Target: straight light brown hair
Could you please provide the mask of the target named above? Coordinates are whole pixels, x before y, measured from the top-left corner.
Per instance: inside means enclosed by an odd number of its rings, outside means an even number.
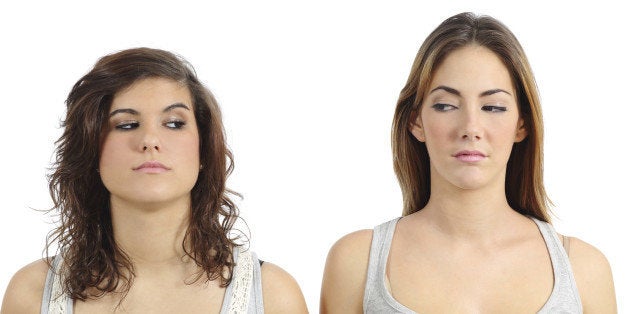
[[[507,166],[505,188],[508,205],[520,213],[550,223],[549,208],[551,203],[546,194],[543,182],[543,124],[539,96],[535,80],[527,58],[520,44],[514,35],[504,24],[489,16],[480,16],[467,12],[450,17],[442,23],[429,35],[420,48],[415,59],[408,79],[400,94],[395,111],[392,129],[392,144],[394,169],[401,187],[403,198],[403,216],[422,210],[430,199],[430,162],[426,145],[415,138],[409,131],[410,124],[421,108],[424,96],[438,67],[449,54],[463,47],[474,44],[486,47],[499,57],[510,73],[515,89],[517,102],[528,136],[521,142],[514,144]]]

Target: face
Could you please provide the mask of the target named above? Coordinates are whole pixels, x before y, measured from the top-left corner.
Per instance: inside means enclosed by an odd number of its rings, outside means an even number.
[[[477,189],[490,184],[505,184],[506,166],[514,143],[523,140],[527,134],[519,113],[515,91],[509,72],[496,54],[484,47],[470,44],[449,54],[435,72],[432,81],[423,98],[423,103],[415,121],[410,126],[411,133],[420,141],[425,142],[430,159],[431,180],[432,184],[448,184],[461,189]]]
[[[109,113],[108,127],[101,148],[99,170],[103,183],[111,195],[112,204],[121,201],[140,205],[181,201],[189,203],[191,190],[196,182],[200,168],[199,155],[199,138],[191,95],[187,87],[175,81],[163,78],[148,78],[137,81],[127,88],[115,93]]]

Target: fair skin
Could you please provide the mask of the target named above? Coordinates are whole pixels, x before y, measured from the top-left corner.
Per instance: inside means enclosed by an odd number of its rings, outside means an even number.
[[[546,245],[535,223],[508,206],[505,193],[506,164],[513,144],[526,138],[527,132],[519,113],[513,85],[508,70],[494,53],[481,46],[471,45],[452,52],[436,70],[419,112],[409,128],[417,140],[425,142],[430,156],[431,196],[425,208],[400,220],[395,230],[386,268],[388,290],[398,303],[417,313],[529,313],[539,311],[548,299],[553,288],[553,271]],[[321,299],[321,313],[361,313],[365,287],[372,230],[361,230],[343,237],[330,249],[323,279]],[[569,256],[585,313],[617,313],[610,266],[605,257],[594,247],[573,237]]]
[[[138,81],[115,95],[110,111],[109,128],[102,144],[99,171],[104,184],[110,192],[112,221],[115,240],[129,256],[135,268],[136,275],[130,290],[123,300],[119,294],[110,293],[101,298],[75,302],[74,313],[110,313],[114,311],[133,313],[219,313],[226,290],[220,287],[218,281],[193,280],[200,270],[189,258],[181,258],[184,254],[181,245],[187,224],[191,198],[190,192],[200,171],[199,138],[189,90],[179,83],[163,78],[150,78]],[[39,313],[48,265],[43,261],[37,261],[18,271],[9,284],[2,306],[2,313]],[[267,313],[307,313],[304,297],[295,279],[278,266],[265,262],[261,267],[264,308]]]

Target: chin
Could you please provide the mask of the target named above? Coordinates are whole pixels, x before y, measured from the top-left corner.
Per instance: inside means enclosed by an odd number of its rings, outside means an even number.
[[[187,191],[178,189],[176,190],[171,187],[150,187],[148,186],[143,188],[130,190],[126,190],[120,193],[112,193],[112,197],[117,198],[126,202],[136,204],[137,206],[148,205],[155,205],[175,202],[186,198],[190,199],[190,191]]]
[[[458,173],[443,177],[444,181],[445,181],[461,190],[475,190],[480,189],[488,185],[490,180],[487,179],[485,175],[475,172],[472,173],[466,172],[462,173]]]
[[[448,178],[448,182],[462,190],[479,190],[485,188],[489,186],[494,186],[498,177],[482,174],[475,173],[471,174],[460,175],[453,177]]]
[[[453,184],[457,187],[462,190],[468,191],[477,190],[481,189],[487,185],[486,183],[480,182],[460,182]]]

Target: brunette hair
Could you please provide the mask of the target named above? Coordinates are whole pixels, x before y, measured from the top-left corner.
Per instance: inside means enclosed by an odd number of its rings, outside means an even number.
[[[446,57],[453,51],[472,44],[483,46],[489,49],[499,57],[510,73],[515,89],[516,97],[528,136],[521,142],[515,143],[507,164],[505,191],[509,206],[524,215],[529,215],[545,222],[550,222],[549,209],[551,203],[546,194],[543,182],[543,126],[539,95],[532,71],[522,47],[514,35],[504,24],[489,16],[480,16],[470,13],[461,13],[447,19],[436,28],[426,39],[418,51],[405,86],[400,93],[395,112],[392,130],[392,146],[394,167],[403,195],[403,216],[408,215],[424,208],[430,197],[430,163],[426,145],[415,138],[409,131],[410,124],[418,113],[434,73]]]
[[[109,194],[98,173],[101,140],[106,129],[110,107],[115,94],[138,80],[155,77],[171,79],[185,85],[192,95],[194,115],[197,123],[200,141],[200,163],[203,167],[191,192],[191,203],[189,223],[182,245],[186,255],[193,260],[203,270],[196,280],[205,274],[208,280],[220,279],[222,286],[227,286],[232,279],[234,262],[232,252],[236,239],[228,236],[238,216],[238,211],[228,194],[237,194],[226,188],[226,179],[233,169],[232,154],[226,145],[220,110],[214,96],[198,79],[192,66],[182,58],[167,51],[147,48],[135,48],[107,55],[98,60],[94,67],[73,86],[66,101],[67,109],[66,119],[62,122],[63,134],[57,141],[56,157],[49,180],[49,190],[58,214],[59,224],[46,238],[46,255],[52,244],[57,244],[63,259],[64,289],[72,298],[82,300],[99,297],[109,292],[128,292],[134,277],[133,265],[130,259],[114,240],[111,218]]]

